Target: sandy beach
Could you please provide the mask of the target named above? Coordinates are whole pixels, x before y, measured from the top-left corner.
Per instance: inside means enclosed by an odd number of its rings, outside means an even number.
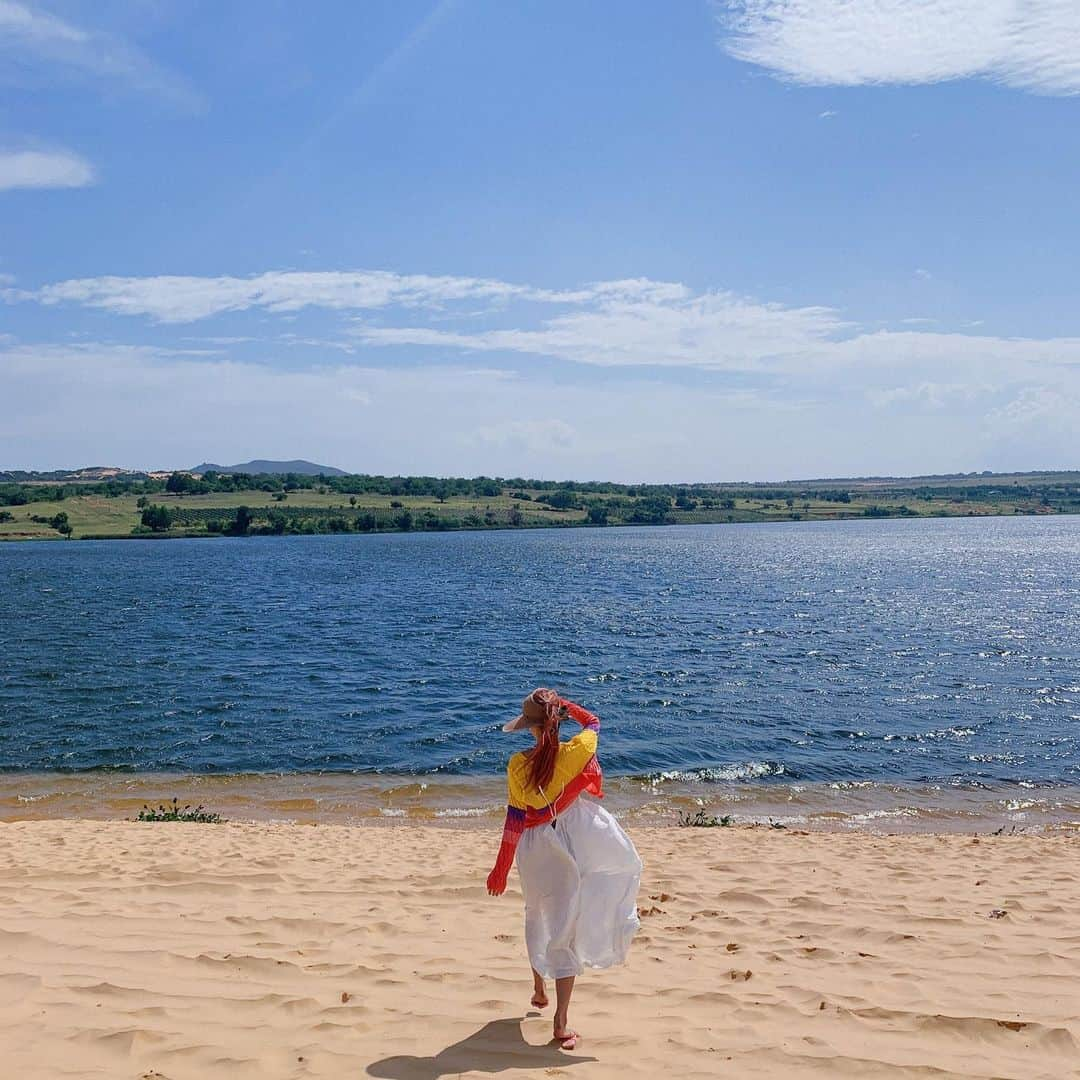
[[[505,897],[489,899],[483,886],[497,837],[479,829],[410,825],[365,827],[252,824],[198,825],[54,820],[0,824],[0,1055],[8,1078],[100,1077],[180,1080],[244,1076],[265,1078],[489,1076],[973,1077],[1059,1080],[1080,1075],[1080,841],[1075,835],[1011,836],[812,834],[766,829],[637,829],[632,832],[647,865],[640,900],[643,926],[627,967],[583,976],[571,1019],[585,1037],[572,1054],[549,1045],[550,1019],[531,1010],[516,874]]]

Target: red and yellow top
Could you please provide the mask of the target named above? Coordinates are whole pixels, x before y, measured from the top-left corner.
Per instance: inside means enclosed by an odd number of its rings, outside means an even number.
[[[551,782],[542,791],[530,787],[528,779],[528,751],[512,755],[507,770],[508,804],[502,840],[495,866],[489,875],[487,885],[489,892],[497,895],[503,893],[518,842],[525,829],[549,823],[569,806],[583,791],[602,798],[602,774],[596,755],[600,723],[598,717],[575,703],[561,698],[560,705],[584,728],[576,737],[560,745]]]

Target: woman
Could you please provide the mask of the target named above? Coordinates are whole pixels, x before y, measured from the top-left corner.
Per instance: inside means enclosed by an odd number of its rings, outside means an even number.
[[[596,755],[600,719],[547,688],[538,688],[524,700],[521,714],[502,728],[506,732],[528,730],[535,740],[534,748],[511,756],[507,770],[509,799],[502,841],[496,862],[486,882],[490,895],[502,895],[515,854],[525,902],[525,934],[534,982],[533,1006],[543,1009],[548,1003],[544,979],[555,979],[556,995],[553,1034],[565,1050],[575,1048],[579,1035],[568,1026],[568,1010],[576,976],[586,967],[604,968],[624,962],[631,940],[639,925],[635,904],[642,864],[633,844],[612,816],[588,796],[602,797],[602,775]],[[567,743],[559,742],[559,722],[569,716],[584,729]]]

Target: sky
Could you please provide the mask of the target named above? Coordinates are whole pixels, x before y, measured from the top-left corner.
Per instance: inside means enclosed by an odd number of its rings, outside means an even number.
[[[1080,468],[1080,5],[1074,0],[549,0],[314,0],[0,0],[0,468],[173,467],[297,456],[358,472],[687,482]]]

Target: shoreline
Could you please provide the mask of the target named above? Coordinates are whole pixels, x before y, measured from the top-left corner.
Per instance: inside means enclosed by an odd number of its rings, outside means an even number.
[[[367,826],[388,824],[472,826],[496,830],[505,811],[505,789],[502,777],[330,773],[234,774],[136,773],[113,771],[55,772],[8,772],[0,772],[0,822],[47,820],[132,820],[145,803],[154,806],[177,798],[181,804],[201,805],[233,822]],[[662,773],[652,777],[605,776],[605,805],[630,827],[679,827],[680,815],[702,813],[736,826],[771,825],[797,830],[844,833],[990,833],[1000,830],[1042,834],[1080,832],[1080,785],[1014,783],[985,786],[934,784],[897,784],[868,781],[796,783],[750,777],[702,779],[695,773]]]
[[[100,534],[90,533],[73,536],[32,534],[28,532],[0,531],[0,543],[17,543],[74,541],[145,541],[239,539],[350,535],[371,536],[380,535],[554,531],[570,529],[616,529],[639,528],[655,529],[701,526],[823,524],[842,522],[856,522],[1005,519],[1028,518],[1068,518],[1080,516],[1080,509],[1031,510],[1020,513],[979,509],[973,512],[848,514],[842,512],[820,517],[806,517],[799,515],[731,519],[717,516],[704,520],[676,520],[661,522],[616,521],[599,524],[577,520],[528,523],[516,526],[504,523],[476,526],[466,525],[426,528],[379,527],[372,529],[334,529],[322,532],[275,532],[257,528],[243,534],[213,533],[198,529],[181,529],[157,533]]]

